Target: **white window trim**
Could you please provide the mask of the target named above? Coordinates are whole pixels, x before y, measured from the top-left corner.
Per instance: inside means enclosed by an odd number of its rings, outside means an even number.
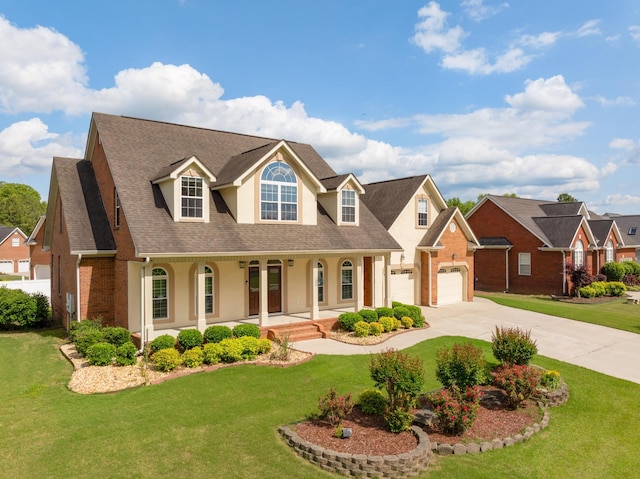
[[[164,320],[169,319],[169,298],[170,294],[169,287],[169,276],[168,272],[165,268],[161,267],[154,267],[152,270],[152,289],[151,293],[152,297],[152,312],[151,310],[153,320]],[[154,297],[154,282],[162,279],[165,283],[165,288],[166,296],[160,297]],[[166,303],[166,315],[161,317],[160,316],[156,317],[155,314],[155,302],[159,300],[164,300]],[[162,275],[153,275],[153,272],[157,270],[161,270],[165,273]]]
[[[188,176],[184,175],[179,177],[179,196],[180,200],[178,205],[181,219],[186,220],[202,221],[205,217],[206,212],[205,209],[205,182],[203,178],[198,176]],[[200,215],[185,215],[184,212],[185,207],[183,203],[186,200],[200,200]],[[200,195],[183,195],[183,183],[186,179],[188,183],[192,180],[201,184],[199,185],[186,184],[186,189],[196,188],[200,188]],[[186,207],[188,211],[192,210],[197,211],[199,207],[187,205]]]
[[[610,240],[606,242],[605,249],[605,263],[613,262],[615,259],[615,254],[613,244],[614,243]]]
[[[580,268],[584,266],[584,249],[582,240],[577,240],[574,248],[573,255],[574,268]]]
[[[531,253],[518,253],[518,274],[522,276],[531,276]]]
[[[344,189],[340,191],[340,223],[347,225],[358,225],[358,197],[356,191],[351,189]],[[345,220],[345,209],[353,210],[353,220]],[[353,195],[353,205],[345,204],[345,200],[351,201],[351,198],[347,198],[346,192]]]
[[[417,198],[416,209],[417,207],[416,220],[416,224],[419,228],[423,228],[428,227],[429,214],[428,213],[429,203],[427,198]],[[425,212],[419,211],[421,210],[420,205],[425,204]],[[424,224],[421,223],[421,215],[424,215]]]
[[[341,301],[352,301],[354,298],[354,271],[355,269],[351,260],[345,260],[340,263],[340,297]],[[344,277],[343,272],[351,270],[351,283],[344,283]],[[345,297],[344,292],[344,286],[351,286],[351,297]]]
[[[269,222],[288,222],[286,223],[298,222],[299,214],[299,196],[298,179],[292,167],[283,161],[278,161],[267,164],[260,177],[259,206],[259,215],[260,221]],[[289,170],[294,181],[285,181],[266,179],[264,177],[268,167],[275,163],[283,165]],[[267,218],[263,217],[263,203],[276,204],[276,214],[277,218]],[[268,185],[275,186],[275,201],[267,201],[263,199],[263,187]],[[293,191],[295,195],[295,201],[283,201],[283,188],[290,187]],[[294,205],[296,210],[285,212],[283,206],[286,205]],[[284,218],[285,214],[290,215],[293,213],[294,218]]]

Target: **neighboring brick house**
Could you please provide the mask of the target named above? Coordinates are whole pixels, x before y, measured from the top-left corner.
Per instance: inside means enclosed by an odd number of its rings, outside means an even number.
[[[25,243],[27,237],[18,227],[0,226],[0,274],[20,275],[29,276],[29,248]]]
[[[624,251],[621,255],[620,260],[627,260],[632,259],[640,263],[640,215],[625,215],[609,214],[605,217],[615,221],[622,238],[624,246]]]
[[[51,256],[50,252],[43,249],[44,227],[46,216],[42,215],[39,219],[29,238],[25,241],[29,248],[30,268],[30,279],[35,280],[50,279],[51,260]]]
[[[84,159],[53,158],[44,243],[52,255],[51,296],[53,316],[67,321],[95,317],[140,333],[143,342],[159,330],[186,327],[205,328],[208,324],[254,318],[262,326],[269,324],[269,314],[303,314],[315,320],[323,309],[356,309],[391,305],[391,255],[403,249],[361,200],[365,190],[352,174],[338,175],[310,145],[134,118],[93,113]]]
[[[474,280],[474,251],[479,243],[458,207],[448,207],[430,175],[423,175],[363,185],[366,193],[361,199],[402,247],[402,251],[393,252],[391,256],[391,290],[393,299],[402,302],[433,306],[473,300]]]
[[[605,262],[631,259],[635,258],[635,248],[626,246],[623,236],[614,219],[589,212],[583,202],[562,203],[511,197],[487,195],[467,214],[467,220],[480,242],[481,247],[475,253],[476,290],[489,291],[507,291],[519,293],[563,295],[571,293],[571,284],[566,272],[567,265],[583,266],[592,274],[597,274]]]

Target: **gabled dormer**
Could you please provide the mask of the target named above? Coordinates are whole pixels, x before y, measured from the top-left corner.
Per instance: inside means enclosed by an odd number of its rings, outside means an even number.
[[[200,222],[209,223],[210,196],[209,191],[211,186],[216,180],[215,176],[196,157],[192,156],[173,163],[163,170],[152,183],[158,185],[174,221],[179,222]]]
[[[230,158],[220,173],[213,189],[219,191],[237,223],[252,224],[296,224],[313,225],[317,224],[317,195],[326,192],[323,185],[286,141],[282,140],[270,143]]]
[[[345,174],[323,179],[322,182],[326,189],[326,193],[318,196],[318,200],[323,207],[336,224],[343,226],[358,226],[360,217],[360,196],[364,194],[365,190],[353,174]]]

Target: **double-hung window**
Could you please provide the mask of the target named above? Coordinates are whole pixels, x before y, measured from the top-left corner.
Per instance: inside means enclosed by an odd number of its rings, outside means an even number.
[[[261,177],[261,193],[260,214],[261,220],[286,221],[297,221],[297,204],[298,200],[297,189],[297,180],[295,174],[290,166],[283,162],[272,162],[264,170]]]
[[[417,217],[417,222],[418,226],[428,226],[428,199],[419,198],[417,204],[418,208]]]
[[[518,271],[519,275],[531,276],[531,253],[518,253]]]
[[[181,216],[184,218],[203,218],[203,179],[199,177],[183,176],[181,179]]]
[[[348,190],[346,189],[341,191],[341,202],[342,212],[341,217],[343,223],[356,223],[356,195],[354,190]]]

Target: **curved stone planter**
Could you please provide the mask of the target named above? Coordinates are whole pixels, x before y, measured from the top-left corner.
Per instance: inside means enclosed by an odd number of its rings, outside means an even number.
[[[569,390],[567,385],[563,379],[560,386],[558,389],[551,391],[544,389],[539,389],[536,396],[545,406],[550,407],[554,407],[559,406],[564,404],[568,401],[569,397]]]
[[[342,453],[327,449],[304,440],[288,427],[280,426],[279,432],[290,446],[302,457],[325,470],[338,473],[344,476],[386,478],[404,478],[414,476],[426,470],[432,457],[429,439],[426,433],[420,428],[413,425],[411,429],[418,439],[418,446],[410,452],[396,455],[374,456],[359,454]]]
[[[547,427],[550,418],[548,412],[544,410],[543,418],[539,422],[527,427],[522,434],[516,434],[512,437],[508,437],[503,439],[494,439],[490,441],[486,441],[479,443],[464,443],[450,444],[434,442],[429,443],[431,450],[440,455],[454,455],[473,454],[480,453],[512,446],[527,440],[536,433]]]

